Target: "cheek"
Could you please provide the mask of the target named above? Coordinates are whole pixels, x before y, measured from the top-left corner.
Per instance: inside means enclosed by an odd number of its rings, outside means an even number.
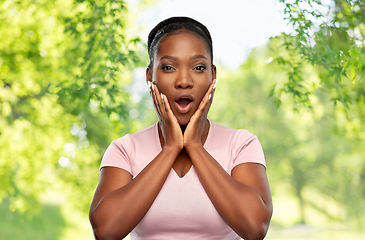
[[[159,91],[165,94],[165,92],[168,88],[167,83],[168,83],[164,77],[159,74],[155,72],[153,75],[152,82],[158,87]]]
[[[202,89],[201,93],[203,97],[208,90],[212,82],[212,80],[204,80],[206,81],[202,81],[197,87],[199,87],[199,89]]]
[[[167,96],[169,96],[169,94],[171,91],[170,92],[171,87],[160,81],[155,81],[155,85],[156,85],[160,93],[162,93],[166,95]]]
[[[172,102],[173,97],[174,99],[173,92],[174,86],[173,86],[167,81],[162,81],[162,79],[155,79],[155,81],[154,82],[158,89],[160,93],[163,93],[168,99],[171,105]]]

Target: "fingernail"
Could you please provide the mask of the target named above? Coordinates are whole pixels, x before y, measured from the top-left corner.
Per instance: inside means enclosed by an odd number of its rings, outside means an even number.
[[[150,87],[151,89],[151,82],[149,81],[147,81],[149,89]]]
[[[163,100],[163,95],[164,94],[160,93],[161,97],[161,100]]]
[[[211,98],[211,94],[209,94],[208,99],[209,101]]]
[[[154,90],[154,84],[152,82],[151,86],[152,84],[152,90]]]
[[[213,87],[213,90],[216,88],[219,78],[216,78],[216,81]]]

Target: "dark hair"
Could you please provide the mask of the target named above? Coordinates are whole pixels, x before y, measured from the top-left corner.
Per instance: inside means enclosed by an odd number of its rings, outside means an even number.
[[[172,17],[158,23],[150,32],[148,38],[148,52],[150,60],[149,66],[151,67],[159,44],[162,38],[168,34],[176,30],[184,29],[189,30],[195,33],[202,38],[205,42],[210,53],[211,57],[211,61],[213,62],[213,56],[212,39],[210,34],[207,28],[201,23],[191,18],[187,17]]]

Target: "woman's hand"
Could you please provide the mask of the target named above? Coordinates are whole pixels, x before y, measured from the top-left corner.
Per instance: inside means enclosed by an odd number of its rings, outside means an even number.
[[[155,84],[149,81],[148,81],[153,102],[159,118],[159,126],[163,137],[164,143],[163,147],[169,147],[178,148],[180,151],[183,147],[183,135],[179,124],[177,119],[172,111],[167,98],[164,94],[159,92],[159,90]]]
[[[187,148],[194,145],[199,144],[203,145],[202,138],[205,129],[207,124],[208,124],[207,117],[208,112],[212,102],[212,98],[215,90],[216,84],[218,79],[214,79],[209,87],[200,104],[198,108],[191,118],[185,130],[184,135],[183,144],[184,142],[184,147]]]

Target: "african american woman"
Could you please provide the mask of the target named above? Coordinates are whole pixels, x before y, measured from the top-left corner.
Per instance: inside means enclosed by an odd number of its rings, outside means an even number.
[[[207,118],[217,84],[216,68],[213,64],[212,40],[208,29],[198,21],[185,17],[173,17],[160,22],[150,33],[148,39],[148,48],[150,63],[146,70],[146,80],[159,120],[152,126],[113,141],[106,151],[102,160],[100,180],[90,208],[90,219],[96,239],[119,240],[131,233],[131,240],[148,239],[230,239],[263,239],[267,233],[272,213],[272,203],[263,150],[256,136],[244,129],[234,129],[217,124]]]

